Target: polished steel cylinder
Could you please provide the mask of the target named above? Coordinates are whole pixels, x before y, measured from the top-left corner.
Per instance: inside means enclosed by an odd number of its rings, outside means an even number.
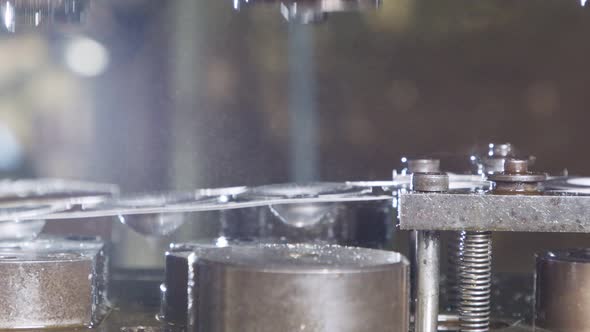
[[[439,232],[433,231],[418,231],[417,238],[416,258],[414,263],[416,266],[416,303],[414,319],[415,329],[416,332],[437,332],[438,326],[439,300],[440,274],[440,236]],[[416,173],[412,175],[412,190],[422,192],[443,192],[449,190],[449,179],[447,174],[443,173]]]
[[[300,331],[323,332],[356,332],[361,331],[384,332],[407,332],[409,327],[408,263],[401,254],[385,251],[325,245],[261,245],[245,247],[229,247],[200,254],[194,252],[189,259],[189,331],[208,332],[234,331],[251,332]]]
[[[418,260],[417,271],[417,297],[415,317],[415,332],[436,332],[438,324],[439,300],[440,268],[440,237],[438,232],[426,231],[419,231],[417,242],[417,256]]]
[[[538,255],[536,259],[535,305],[535,326],[555,332],[590,332],[590,249],[574,249],[576,250],[553,251]]]
[[[410,271],[411,297],[411,312],[414,313],[417,299],[416,278],[418,262],[417,249],[418,251],[418,231],[414,230],[410,231],[409,244]],[[407,161],[408,171],[413,174],[416,173],[440,173],[440,159],[434,159],[426,158],[424,159],[411,159]],[[419,175],[416,177],[412,176],[413,186],[414,190],[427,189],[425,190],[430,191],[437,188],[428,187],[428,183],[424,184],[425,181],[419,181],[421,176]],[[448,177],[446,180],[447,184],[446,188],[443,190],[448,190]],[[442,179],[443,183],[446,179]]]

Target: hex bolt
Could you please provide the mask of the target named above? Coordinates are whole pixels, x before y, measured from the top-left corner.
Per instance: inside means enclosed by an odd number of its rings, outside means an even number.
[[[439,294],[440,266],[440,234],[436,231],[428,231],[422,230],[417,232],[417,261],[416,280],[417,298],[415,316],[415,332],[436,332],[438,328]],[[416,173],[412,175],[412,187],[414,191],[425,192],[443,192],[448,190],[449,186],[449,180],[448,175],[441,173]]]
[[[504,168],[504,172],[499,172],[491,174],[487,179],[495,182],[495,186],[494,193],[503,194],[520,194],[535,193],[539,192],[542,188],[541,184],[547,177],[545,173],[530,172],[528,169],[529,160],[517,159],[506,159]]]

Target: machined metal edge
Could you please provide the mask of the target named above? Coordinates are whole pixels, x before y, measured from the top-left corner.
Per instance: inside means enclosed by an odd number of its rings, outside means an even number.
[[[590,196],[538,195],[503,195],[486,193],[482,194],[426,193],[414,193],[409,192],[399,194],[399,216],[401,229],[414,230],[476,230],[527,232],[561,232],[590,233]]]

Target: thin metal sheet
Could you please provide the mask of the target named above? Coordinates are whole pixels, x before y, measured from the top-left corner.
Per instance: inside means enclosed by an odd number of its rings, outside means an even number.
[[[397,195],[397,191],[408,189],[412,177],[406,174],[396,175],[392,181],[328,183],[294,184],[282,184],[248,188],[242,187],[207,189],[198,189],[188,192],[172,192],[123,195],[92,204],[62,206],[56,211],[37,212],[19,215],[19,220],[38,219],[79,219],[96,217],[179,213],[236,209],[272,205],[318,203],[355,202],[392,200]],[[478,176],[449,174],[450,190],[457,190],[470,191],[490,188],[490,183]],[[0,221],[15,220],[15,216],[11,214],[4,214],[0,205]]]

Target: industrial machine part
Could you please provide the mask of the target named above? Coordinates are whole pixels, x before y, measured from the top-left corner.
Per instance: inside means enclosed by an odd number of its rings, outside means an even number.
[[[425,158],[423,159],[411,159],[407,160],[407,168],[408,172],[413,173],[435,173],[440,172],[440,159],[431,159]]]
[[[438,324],[440,273],[440,234],[435,231],[422,230],[418,232],[417,243],[416,291],[417,295],[415,318],[415,332],[436,332],[438,329]],[[448,175],[441,173],[414,173],[412,176],[412,189],[417,192],[443,192],[449,190],[449,180]]]
[[[489,176],[488,179],[495,182],[496,185],[494,189],[494,193],[517,194],[526,194],[537,193],[541,191],[541,184],[547,177],[547,175],[543,173],[536,173],[528,171],[528,160],[520,159],[506,159],[503,172],[494,173]]]
[[[408,264],[401,254],[385,251],[325,245],[259,245],[261,246],[228,247],[202,253],[192,253],[189,259],[189,331],[209,332],[226,331],[265,332],[286,331],[338,332],[356,331],[384,331],[407,332],[409,327],[409,311]]]
[[[449,243],[448,258],[447,285],[448,309],[451,314],[457,314],[461,329],[465,331],[485,331],[489,330],[490,320],[491,274],[492,258],[491,254],[492,242],[491,231],[461,231],[456,234],[456,240]],[[496,173],[504,172],[505,161],[516,153],[513,145],[509,143],[497,144],[489,143],[487,153],[483,156],[472,156],[471,160],[477,163],[476,173],[484,177],[491,176]]]
[[[390,244],[394,231],[394,217],[391,198],[372,201],[361,200],[357,202],[339,202],[338,199],[350,199],[378,191],[380,196],[390,195],[397,188],[390,183],[384,187],[380,184],[362,183],[349,184],[343,183],[309,183],[305,184],[283,184],[269,185],[247,189],[233,198],[237,203],[275,201],[283,200],[294,204],[285,203],[269,204],[219,212],[219,235],[232,240],[243,241],[255,239],[259,242],[276,243],[318,243],[347,245],[376,248],[385,248]],[[174,222],[160,224],[145,219],[144,215],[119,217],[136,230],[153,224],[157,229],[166,224],[175,226]],[[209,201],[203,201],[204,204],[210,204],[212,200],[217,201],[215,197],[209,197]],[[159,216],[176,215],[182,216],[182,214],[159,214]],[[326,201],[334,198],[338,201]],[[133,220],[134,224],[129,224],[129,220]],[[315,202],[309,200],[320,200]]]
[[[590,249],[574,249],[572,250],[550,251],[538,255],[536,259],[535,304],[535,325],[553,332],[581,332],[590,331],[590,320],[587,315],[590,310]]]
[[[489,331],[490,325],[492,280],[491,276],[492,264],[492,235],[490,231],[460,231],[456,252],[451,254],[453,261],[450,269],[456,273],[457,278],[452,286],[457,288],[450,290],[451,298],[451,309],[458,310],[461,331],[485,332]],[[499,179],[494,190],[507,190],[512,189],[519,190],[514,183],[517,175],[527,172],[526,165],[527,161],[507,158],[514,151],[511,144],[490,145],[490,152],[488,156],[483,158],[483,174],[489,174],[488,179]]]
[[[410,269],[411,291],[411,310],[414,314],[417,298],[417,271],[416,271],[418,264],[417,256],[418,246],[418,231],[410,231],[410,240],[409,238],[410,245],[409,249]],[[407,159],[407,170],[410,174],[417,173],[435,173],[440,172],[440,160],[436,159],[428,159],[425,158],[421,159]]]
[[[489,331],[490,323],[490,302],[492,282],[491,273],[492,243],[491,232],[487,231],[481,232],[471,232],[461,231],[459,265],[458,273],[459,277],[458,285],[460,324],[461,331]]]
[[[477,174],[487,175],[504,171],[504,163],[507,158],[515,157],[516,153],[516,148],[510,143],[506,143],[498,144],[490,143],[488,147],[489,148],[487,154],[483,156],[474,156],[474,159],[477,163]]]
[[[461,331],[489,331],[490,301],[491,231],[539,231],[562,232],[588,232],[588,225],[586,207],[589,202],[583,187],[583,181],[576,181],[567,189],[562,179],[547,186],[548,190],[543,189],[546,174],[528,172],[528,160],[506,159],[505,164],[505,171],[492,174],[487,178],[495,182],[496,189],[491,191],[477,191],[467,194],[456,191],[438,193],[400,192],[400,222],[402,229],[425,230],[462,230],[461,236],[469,235],[460,241],[459,272]],[[543,315],[542,311],[537,317],[538,322]],[[555,302],[553,298],[545,301]],[[541,291],[537,289],[538,296]]]
[[[223,241],[218,241],[214,243],[210,242],[199,242],[171,244],[169,250],[165,255],[165,274],[164,281],[160,286],[161,297],[159,319],[171,325],[178,326],[186,326],[187,322],[187,314],[188,302],[187,298],[188,286],[188,274],[189,268],[188,257],[194,252],[200,254],[207,250],[211,250],[228,246],[231,242]],[[235,245],[237,242],[232,241],[231,244]]]
[[[94,238],[83,239],[79,238],[71,239],[44,238],[31,241],[0,242],[0,329],[7,329],[90,326],[99,322],[106,313],[107,305],[107,263],[102,242]]]
[[[491,231],[461,231],[460,235],[458,259],[459,291],[459,303],[458,307],[460,315],[461,331],[485,332],[489,330],[490,323],[491,293],[492,280],[491,276],[492,262],[492,236]],[[518,194],[525,194],[539,192],[541,182],[545,180],[546,174],[528,172],[528,160],[523,160],[508,158],[504,160],[504,170],[500,172],[495,172],[489,175],[488,179],[496,183],[493,193]]]

